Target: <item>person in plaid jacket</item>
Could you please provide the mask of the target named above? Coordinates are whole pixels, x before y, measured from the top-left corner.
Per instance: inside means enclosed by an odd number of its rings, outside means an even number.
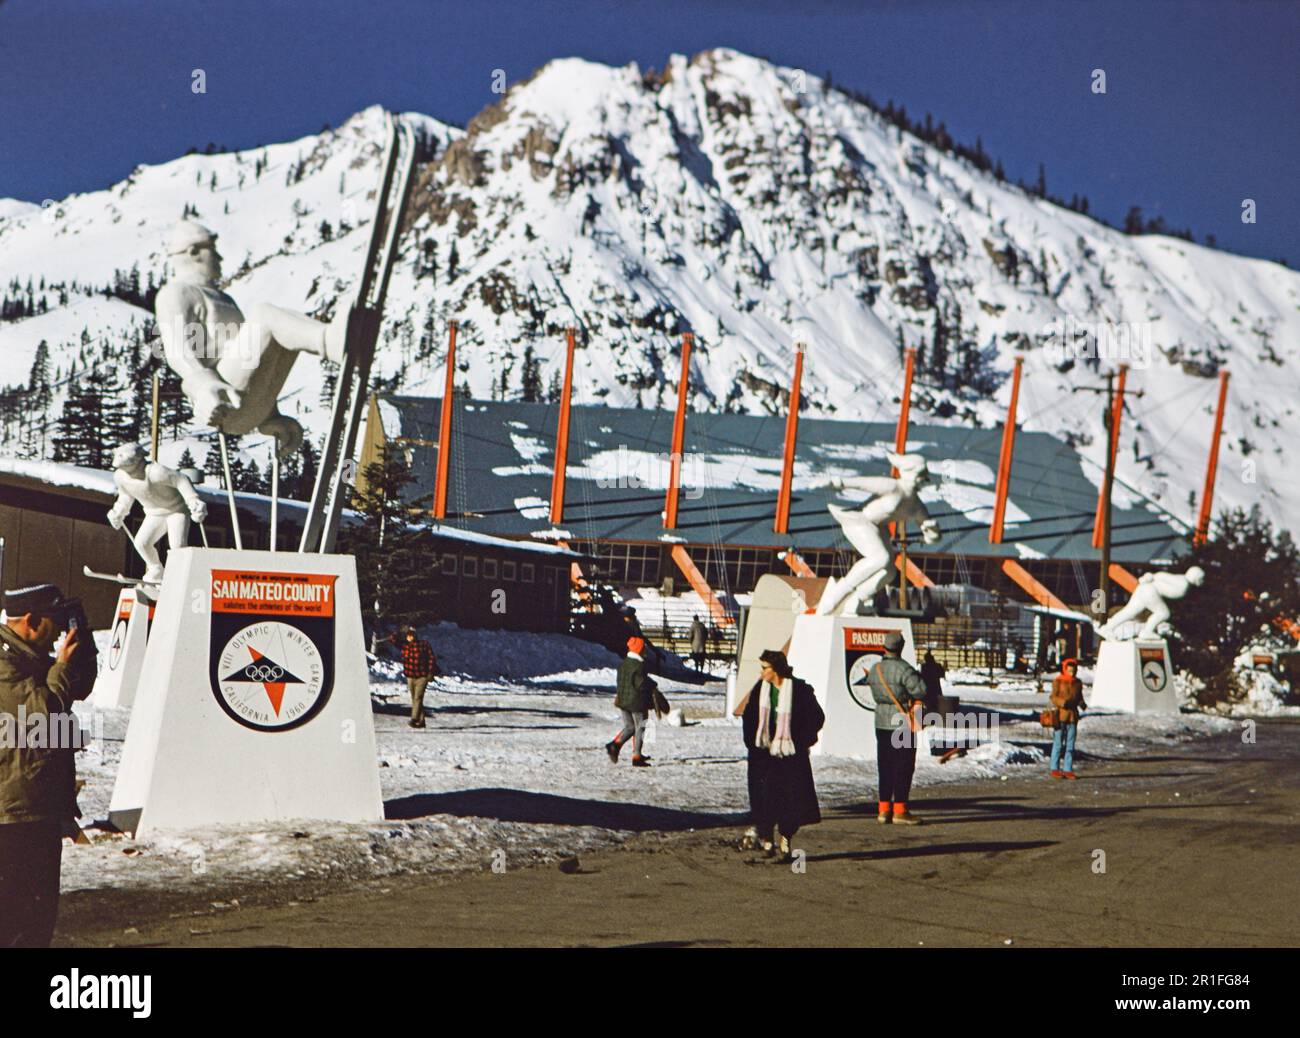
[[[430,678],[438,675],[437,658],[428,642],[418,638],[414,629],[409,628],[402,632],[395,632],[389,639],[392,643],[400,646],[404,672],[412,702],[411,718],[408,723],[411,728],[426,728],[423,704],[423,697]]]

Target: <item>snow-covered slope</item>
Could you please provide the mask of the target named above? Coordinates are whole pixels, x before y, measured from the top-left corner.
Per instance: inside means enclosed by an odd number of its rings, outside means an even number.
[[[660,74],[564,59],[550,63],[460,130],[414,115],[434,145],[434,158],[421,169],[376,369],[388,388],[440,394],[447,319],[461,321],[461,383],[478,396],[521,395],[530,345],[545,388],[558,375],[565,326],[580,328],[577,398],[619,405],[672,406],[680,331],[694,331],[693,408],[781,410],[795,339],[807,341],[806,407],[836,417],[893,419],[901,379],[900,342],[921,348],[914,419],[996,425],[1005,410],[1013,355],[1027,356],[1020,415],[1027,427],[1068,435],[1101,461],[1099,399],[1071,389],[1096,383],[1114,361],[1067,357],[1062,344],[1121,324],[1135,353],[1128,386],[1146,391],[1127,416],[1118,474],[1188,519],[1202,478],[1220,365],[1233,374],[1217,502],[1255,504],[1287,525],[1300,510],[1300,486],[1283,478],[1287,451],[1297,447],[1295,345],[1300,339],[1300,275],[1277,264],[1233,256],[1170,237],[1129,237],[1004,183],[899,131],[868,108],[811,77],[727,50],[673,58]],[[241,303],[266,300],[326,315],[359,271],[378,163],[382,113],[369,108],[335,131],[243,154],[190,156],[137,172],[107,191],[72,197],[42,210],[0,203],[0,295],[16,277],[50,312],[0,324],[0,384],[25,384],[38,341],[48,341],[55,367],[65,374],[73,357],[115,352],[145,311],[86,293],[138,265],[141,284],[163,277],[162,236],[188,203],[219,235],[231,292]],[[303,361],[289,383],[286,410],[319,429],[321,371]],[[2,450],[34,449],[12,431]]]

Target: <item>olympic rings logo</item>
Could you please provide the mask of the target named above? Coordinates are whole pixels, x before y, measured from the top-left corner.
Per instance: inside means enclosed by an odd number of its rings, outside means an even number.
[[[273,664],[264,664],[262,665],[250,665],[246,672],[251,680],[263,682],[274,682],[280,680],[286,672],[280,666]]]

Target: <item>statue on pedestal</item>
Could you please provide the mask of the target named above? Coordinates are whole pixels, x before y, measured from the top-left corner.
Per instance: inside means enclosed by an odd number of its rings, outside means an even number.
[[[929,480],[925,458],[918,454],[890,454],[886,458],[899,473],[898,477],[852,477],[834,480],[830,485],[836,489],[861,489],[875,495],[859,510],[844,509],[834,504],[829,505],[830,512],[841,526],[847,539],[862,556],[842,579],[829,581],[816,608],[817,615],[857,615],[860,604],[871,601],[877,590],[887,583],[893,571],[895,554],[886,529],[889,523],[912,522],[919,524],[925,543],[932,544],[940,539],[939,527],[919,497],[919,491]]]
[[[329,324],[271,304],[260,303],[250,307],[247,319],[233,299],[220,288],[221,262],[214,232],[193,221],[183,220],[174,226],[165,247],[175,273],[158,292],[154,309],[168,365],[182,378],[182,389],[193,406],[196,419],[229,435],[242,435],[254,430],[275,438],[280,458],[296,452],[304,435],[298,421],[279,413],[277,399],[299,352],[311,353],[338,363],[343,360],[351,308],[345,306]]]
[[[1172,612],[1166,602],[1182,599],[1191,587],[1201,586],[1205,578],[1205,572],[1198,566],[1192,566],[1183,574],[1163,572],[1147,573],[1141,577],[1128,603],[1105,623],[1097,628],[1097,634],[1108,640],[1118,640],[1114,632],[1122,624],[1139,619],[1143,613],[1147,614],[1145,622],[1135,636],[1137,640],[1161,639],[1173,630],[1168,622]]]
[[[144,509],[144,519],[132,539],[133,546],[146,564],[145,583],[158,583],[163,579],[164,567],[155,545],[166,533],[170,549],[186,546],[190,521],[201,523],[206,519],[206,506],[187,477],[157,462],[149,462],[141,445],[132,443],[119,446],[113,455],[114,481],[119,495],[106,516],[113,529],[124,529],[127,516],[137,501]]]

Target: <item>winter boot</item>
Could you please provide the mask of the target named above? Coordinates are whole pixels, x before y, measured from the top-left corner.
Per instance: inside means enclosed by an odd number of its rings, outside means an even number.
[[[782,834],[779,840],[779,856],[782,863],[789,863],[792,859],[791,847],[789,838]]]
[[[621,748],[621,744],[615,740],[608,742],[604,747],[612,763],[618,763]]]
[[[892,824],[912,826],[921,824],[921,820],[915,817],[908,811],[906,803],[895,803],[893,806]]]
[[[651,767],[649,761],[646,757],[633,755],[632,764],[635,767]]]
[[[1060,769],[1055,769],[1050,772],[1052,779],[1061,779],[1065,777],[1064,773]]]
[[[758,833],[755,827],[752,826],[745,831],[738,844],[739,849],[747,851],[756,849],[759,845]]]
[[[1065,771],[1062,777],[1067,780],[1075,780],[1078,778],[1073,771]]]
[[[878,824],[888,824],[891,820],[891,805],[889,801],[879,801],[877,819]]]

